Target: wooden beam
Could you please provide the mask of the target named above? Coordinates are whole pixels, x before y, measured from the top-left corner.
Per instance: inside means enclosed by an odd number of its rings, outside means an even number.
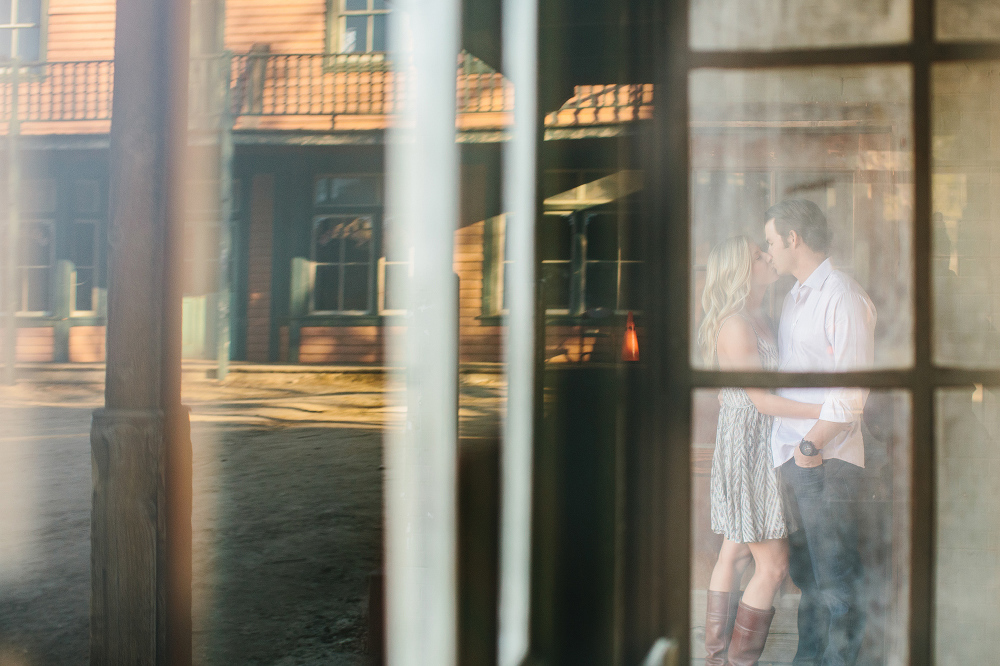
[[[118,0],[116,24],[116,86],[111,129],[107,349],[105,407],[95,412],[91,433],[93,484],[91,585],[91,664],[190,664],[190,505],[191,501],[189,421],[180,401],[180,291],[178,287],[183,189],[179,171],[187,133],[188,3],[183,0]]]

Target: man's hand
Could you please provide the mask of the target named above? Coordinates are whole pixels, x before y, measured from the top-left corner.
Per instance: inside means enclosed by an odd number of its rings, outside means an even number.
[[[798,467],[807,468],[817,467],[822,465],[823,461],[821,452],[813,456],[806,456],[796,447],[794,454],[795,463]]]

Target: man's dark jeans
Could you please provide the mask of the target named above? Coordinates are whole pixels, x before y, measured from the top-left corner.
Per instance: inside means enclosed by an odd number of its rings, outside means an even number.
[[[846,666],[856,662],[864,634],[866,604],[861,585],[863,575],[858,542],[858,497],[863,468],[835,459],[828,460],[817,468],[797,467],[793,458],[780,467],[780,475],[786,511],[791,524],[799,529],[789,535],[791,579],[803,591],[798,614],[798,649],[793,663],[797,665]]]

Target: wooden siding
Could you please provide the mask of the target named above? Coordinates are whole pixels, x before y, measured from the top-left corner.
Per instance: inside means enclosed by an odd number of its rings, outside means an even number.
[[[105,350],[106,330],[104,326],[77,326],[69,328],[69,362],[103,362],[105,358]]]
[[[265,362],[269,360],[272,256],[273,214],[274,206],[274,177],[270,174],[258,174],[253,177],[251,188],[248,270],[247,336],[246,350],[247,360]]]
[[[30,328],[19,328],[17,332],[16,351],[16,358],[18,362],[51,362],[54,357],[54,327],[32,327]]]
[[[48,0],[48,26],[46,60],[55,61],[110,59],[114,57],[114,41],[116,4],[114,0],[87,0],[83,2],[76,0]]]
[[[242,0],[230,0],[226,3],[225,48],[236,53],[246,53],[255,44],[262,43],[269,44],[271,53],[321,53],[325,51],[326,0],[320,0]]]
[[[301,329],[299,356],[300,363],[308,364],[374,365],[383,363],[384,346],[381,326],[346,326],[340,327],[318,326],[308,326]]]
[[[482,312],[483,267],[484,254],[483,246],[485,222],[480,221],[455,231],[453,269],[459,277],[459,362],[499,362],[501,357],[501,326],[485,326],[480,319]]]

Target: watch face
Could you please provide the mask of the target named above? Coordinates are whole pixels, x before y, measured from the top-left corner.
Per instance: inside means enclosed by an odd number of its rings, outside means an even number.
[[[818,451],[813,443],[805,440],[800,443],[799,448],[803,455],[808,456],[812,456],[817,455]]]

